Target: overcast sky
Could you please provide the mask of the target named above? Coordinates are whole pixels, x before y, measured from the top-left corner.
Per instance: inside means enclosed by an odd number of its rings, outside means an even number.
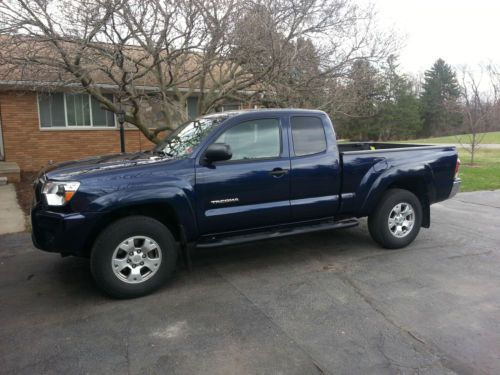
[[[441,57],[448,63],[454,65],[468,64],[472,66],[480,63],[495,62],[500,64],[500,0],[383,0],[371,0],[378,12],[379,23],[382,28],[393,26],[404,38],[404,46],[400,53],[400,66],[402,70],[414,74],[427,70],[437,58]],[[363,4],[363,0],[358,1]]]

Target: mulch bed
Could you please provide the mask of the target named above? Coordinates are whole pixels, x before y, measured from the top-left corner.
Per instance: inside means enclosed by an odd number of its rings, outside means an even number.
[[[33,182],[37,176],[37,172],[21,172],[21,181],[14,184],[16,189],[18,201],[20,206],[25,214],[29,216],[32,202],[33,186]]]

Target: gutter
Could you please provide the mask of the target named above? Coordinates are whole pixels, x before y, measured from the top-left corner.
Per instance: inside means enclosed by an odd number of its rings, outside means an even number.
[[[41,89],[58,88],[76,88],[80,89],[82,88],[81,84],[73,83],[65,84],[61,82],[56,82],[52,81],[50,82],[27,80],[0,80],[0,88],[13,89],[19,89],[24,88],[35,92],[37,88]],[[136,89],[151,93],[160,92],[159,88],[155,86],[141,85],[134,85]],[[119,86],[114,84],[99,83],[94,85],[100,88],[111,91],[117,91]],[[194,93],[200,93],[203,91],[199,89],[191,89],[183,87],[179,87],[178,90],[182,92],[187,92],[191,91]],[[252,90],[240,90],[237,92],[241,93],[251,95],[256,93],[258,91]],[[167,91],[173,91],[172,89]],[[221,90],[215,90],[218,92]]]

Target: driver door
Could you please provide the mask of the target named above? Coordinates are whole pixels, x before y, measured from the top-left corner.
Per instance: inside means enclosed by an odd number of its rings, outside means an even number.
[[[240,122],[228,127],[215,141],[215,143],[224,143],[230,146],[232,153],[232,158],[226,161],[216,162],[206,165],[201,161],[196,168],[196,185],[199,229],[202,234],[211,234],[248,229],[285,223],[290,217],[290,163],[286,133],[279,118],[263,118]]]

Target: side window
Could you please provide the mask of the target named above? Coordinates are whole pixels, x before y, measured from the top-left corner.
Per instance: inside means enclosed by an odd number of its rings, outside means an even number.
[[[281,150],[280,123],[279,119],[259,119],[240,123],[232,127],[223,133],[216,141],[216,143],[225,143],[230,146],[233,155],[231,160],[241,160],[279,157]]]
[[[322,152],[326,150],[326,138],[323,125],[320,119],[316,117],[311,117],[301,116],[299,117],[292,117],[291,122],[291,126],[294,152],[296,156],[301,156],[314,154]]]

